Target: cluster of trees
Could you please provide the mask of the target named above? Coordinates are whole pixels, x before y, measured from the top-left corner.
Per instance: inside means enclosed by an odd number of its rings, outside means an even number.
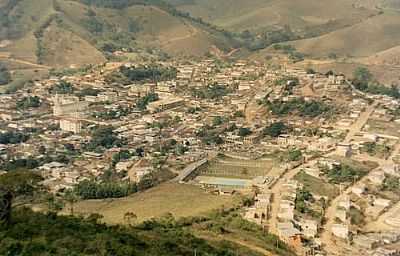
[[[103,151],[104,148],[108,149],[114,147],[119,147],[123,145],[123,141],[119,138],[117,136],[113,131],[113,127],[109,126],[101,126],[94,128],[94,129],[91,134],[92,137],[90,141],[85,147],[89,150],[95,150],[99,152]]]
[[[248,128],[244,127],[242,127],[238,129],[238,135],[242,137],[245,137],[250,135],[251,133],[252,135],[252,131]]]
[[[132,109],[130,108],[125,108],[121,106],[118,106],[118,108],[114,110],[114,109],[103,111],[105,112],[96,112],[92,114],[93,117],[102,119],[106,120],[110,120],[117,119],[121,117],[129,115],[132,111]]]
[[[124,182],[126,183],[112,182],[107,182],[99,183],[95,181],[85,180],[76,185],[74,191],[77,195],[83,199],[95,199],[114,198],[118,198],[125,197],[133,193],[137,192],[137,187],[136,183],[132,183]]]
[[[8,172],[4,175],[0,175],[0,188],[12,194],[13,198],[15,199],[19,197],[28,197],[33,196],[35,192],[39,190],[42,187],[38,184],[44,179],[39,174],[31,171],[22,171],[14,170],[16,171]]]
[[[287,157],[286,157],[288,161],[293,161],[291,162],[300,161],[303,159],[303,155],[301,151],[302,150],[296,149],[289,149],[287,153]]]
[[[207,125],[204,126],[196,132],[196,136],[200,138],[201,139],[203,143],[208,144],[206,145],[216,144],[218,145],[223,143],[224,142],[220,135],[218,131]]]
[[[266,104],[274,115],[283,116],[296,113],[301,116],[314,118],[323,114],[330,111],[331,107],[326,104],[322,102],[316,101],[317,100],[306,101],[302,98],[297,98],[286,102],[280,101],[275,101],[271,102],[267,101]]]
[[[385,190],[395,192],[397,193],[400,192],[400,181],[398,177],[388,175],[387,177],[386,175],[382,188],[383,186],[383,190]]]
[[[335,166],[331,169],[327,170],[323,170],[327,177],[329,181],[330,182],[336,184],[345,183],[349,183],[353,182],[357,180],[365,175],[365,171],[361,169],[353,167],[347,164],[342,164],[339,166]]]
[[[28,140],[29,139],[29,135],[25,133],[10,131],[6,131],[8,132],[0,133],[0,144],[16,144],[24,142]]]
[[[174,139],[169,139],[161,144],[160,150],[162,155],[167,155],[165,154],[172,151],[177,155],[183,155],[186,151],[187,153],[188,149],[186,145],[179,143]]]
[[[206,87],[198,89],[195,89],[192,93],[194,97],[202,99],[210,99],[215,100],[220,99],[224,96],[231,92],[231,88],[230,90],[226,85],[223,85],[216,83],[209,85]]]
[[[385,144],[381,145],[375,142],[366,142],[365,144],[364,142],[362,149],[361,147],[361,151],[365,152],[371,156],[380,155],[384,157],[388,157],[389,156],[391,151],[391,147]]]
[[[41,99],[37,96],[27,96],[29,97],[24,97],[21,99],[17,101],[16,106],[19,109],[36,108],[40,106],[41,104]]]
[[[53,94],[71,94],[73,93],[75,89],[73,85],[70,83],[63,80],[61,81],[53,86],[54,87],[50,88],[49,92]]]
[[[268,126],[263,129],[263,135],[265,136],[269,136],[275,138],[282,134],[286,133],[289,129],[286,124],[285,124],[282,122],[277,122]]]
[[[150,93],[143,97],[139,98],[136,104],[136,107],[141,110],[146,110],[147,106],[150,102],[153,102],[159,100],[158,94],[154,93]]]
[[[35,168],[39,166],[39,164],[40,164],[38,160],[31,158],[21,158],[17,159],[12,159],[4,162],[1,166],[2,169],[7,171],[24,170],[30,170]]]
[[[112,161],[113,165],[114,165],[121,161],[130,159],[133,156],[139,156],[142,151],[139,150],[141,149],[138,149],[134,152],[132,152],[128,150],[122,150],[117,153],[114,154],[112,158]]]
[[[11,82],[11,75],[9,71],[6,66],[2,63],[0,61],[0,85],[5,85]]]
[[[83,22],[84,27],[91,33],[94,34],[100,34],[104,31],[105,23],[104,21],[100,20],[97,18],[95,13],[91,10],[89,10],[87,14],[87,18],[84,19]]]
[[[308,204],[313,203],[315,200],[311,192],[304,188],[300,189],[298,189],[296,193],[295,208],[295,209],[301,213],[306,213],[304,214],[310,213],[311,209],[308,206]]]
[[[148,66],[130,67],[121,66],[119,70],[121,74],[122,74],[128,79],[132,82],[145,81],[159,81],[170,80],[176,78],[177,74],[177,72],[176,68],[172,67],[165,67],[157,65],[152,65]]]
[[[288,76],[286,76],[282,78],[275,81],[275,85],[283,86],[287,86],[289,85],[293,87],[299,85],[299,79],[296,77]]]
[[[281,51],[289,56],[289,60],[290,59],[294,62],[298,62],[304,60],[304,54],[301,53],[297,51],[295,47],[291,45],[287,45],[275,44],[274,47],[275,50],[280,51]],[[284,40],[287,41],[289,40]],[[281,42],[283,42],[282,40]]]
[[[215,127],[219,126],[228,121],[228,119],[224,117],[220,116],[217,116],[213,118],[213,122],[212,123],[214,127]]]
[[[352,82],[355,87],[356,88],[361,91],[368,93],[379,95],[384,95],[392,97],[398,99],[400,99],[400,92],[398,86],[393,85],[389,87],[378,83],[375,79],[372,73],[365,67],[358,67],[354,72],[353,76],[353,80]]]
[[[248,30],[243,31],[242,33],[236,36],[236,37],[241,43],[244,46],[249,50],[252,51],[260,50],[274,44],[294,40],[299,38],[292,30],[289,26],[284,26],[283,28],[272,30],[267,30],[259,34],[254,33]]]

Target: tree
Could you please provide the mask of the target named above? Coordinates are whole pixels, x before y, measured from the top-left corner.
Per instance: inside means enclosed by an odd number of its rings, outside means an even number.
[[[60,81],[60,82],[56,84],[51,88],[50,88],[49,92],[53,94],[69,94],[73,93],[75,89],[73,85],[70,83],[63,80]]]
[[[154,93],[150,93],[143,97],[139,98],[136,104],[136,107],[141,110],[146,110],[147,106],[150,102],[153,102],[159,100],[158,94]]]
[[[282,122],[276,122],[265,128],[264,127],[263,134],[272,137],[277,137],[282,134],[286,132],[288,129],[288,127]]]
[[[214,116],[213,122],[213,126],[218,126],[224,123],[224,118],[220,116],[216,116],[215,118]]]
[[[291,161],[300,161],[302,158],[302,152],[300,150],[296,149],[291,149],[290,151],[289,149],[288,156],[288,160]]]
[[[36,108],[40,106],[41,105],[41,101],[39,97],[37,96],[27,96],[29,97],[25,97],[17,101],[16,106],[19,109]]]
[[[373,77],[372,73],[365,67],[357,67],[353,74],[355,80],[357,80],[363,83],[368,83],[372,81]]]
[[[33,196],[34,192],[38,191],[41,187],[40,188],[39,182],[43,180],[40,175],[34,172],[30,171],[11,171],[5,174],[0,175],[0,188],[11,193],[13,198],[16,198],[20,196]]]
[[[6,131],[8,132],[0,133],[0,144],[18,144],[24,142],[25,142],[29,139],[29,135],[28,135],[24,133],[11,131]]]
[[[128,225],[132,225],[136,222],[137,218],[137,215],[135,213],[131,212],[126,212],[124,215],[124,220]]]
[[[0,62],[0,85],[4,85],[9,83],[11,80],[11,75],[7,68],[4,64]]]
[[[251,134],[252,132],[249,128],[245,128],[241,127],[243,128],[239,128],[238,135],[242,137],[245,137]]]
[[[51,213],[57,213],[63,209],[64,205],[62,201],[57,198],[53,195],[48,195],[46,199],[47,199],[48,207],[48,211]]]
[[[66,200],[69,204],[70,210],[70,215],[74,216],[74,206],[78,199],[77,195],[73,192],[74,191],[70,189],[65,192],[64,196],[65,202]]]
[[[115,146],[120,146],[123,144],[121,138],[120,140],[114,132],[112,126],[100,126],[96,128],[95,128],[93,132],[92,131],[92,136],[91,140],[87,146],[88,149],[93,150],[100,147],[105,148],[111,148]]]
[[[7,225],[10,221],[11,217],[12,201],[13,197],[11,192],[6,190],[2,188],[0,188],[0,228],[3,224]]]

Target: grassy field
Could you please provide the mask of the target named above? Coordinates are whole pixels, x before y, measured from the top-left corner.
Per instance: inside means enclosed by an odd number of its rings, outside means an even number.
[[[110,200],[92,200],[82,201],[76,204],[75,211],[80,214],[98,213],[104,216],[104,221],[111,224],[124,223],[124,214],[127,212],[134,212],[137,216],[139,222],[150,218],[163,216],[168,213],[172,213],[176,217],[193,216],[198,215],[223,206],[231,206],[236,202],[237,198],[233,197],[216,196],[207,193],[198,187],[189,185],[166,183],[144,192],[135,194],[126,198]],[[68,208],[64,210],[68,213]]]
[[[311,176],[303,172],[300,172],[293,178],[303,184],[305,188],[309,191],[314,194],[317,194],[321,196],[325,196],[331,199],[335,198],[339,193],[339,189],[334,185],[330,184],[326,182],[321,179]]]

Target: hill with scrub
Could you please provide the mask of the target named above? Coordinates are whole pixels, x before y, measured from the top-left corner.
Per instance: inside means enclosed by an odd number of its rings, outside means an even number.
[[[99,63],[110,57],[112,53],[119,51],[135,54],[151,56],[176,55],[203,55],[212,49],[230,50],[233,42],[221,32],[212,27],[202,23],[176,10],[171,6],[161,1],[117,1],[96,1],[82,0],[78,1],[58,0],[0,0],[0,56],[7,56],[11,58],[37,64],[41,64],[52,67],[78,66],[86,64]]]

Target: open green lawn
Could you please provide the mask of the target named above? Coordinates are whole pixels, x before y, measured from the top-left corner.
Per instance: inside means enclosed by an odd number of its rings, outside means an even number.
[[[230,206],[239,200],[235,197],[223,196],[218,196],[207,193],[197,186],[169,183],[165,183],[144,192],[138,193],[126,198],[107,200],[88,200],[77,203],[74,208],[76,213],[83,214],[97,213],[104,216],[104,221],[111,224],[124,223],[124,214],[131,211],[137,215],[137,221],[141,221],[155,217],[159,217],[171,212],[176,217],[193,216],[201,214],[211,210],[219,208],[223,206]],[[70,212],[66,208],[64,212]]]

